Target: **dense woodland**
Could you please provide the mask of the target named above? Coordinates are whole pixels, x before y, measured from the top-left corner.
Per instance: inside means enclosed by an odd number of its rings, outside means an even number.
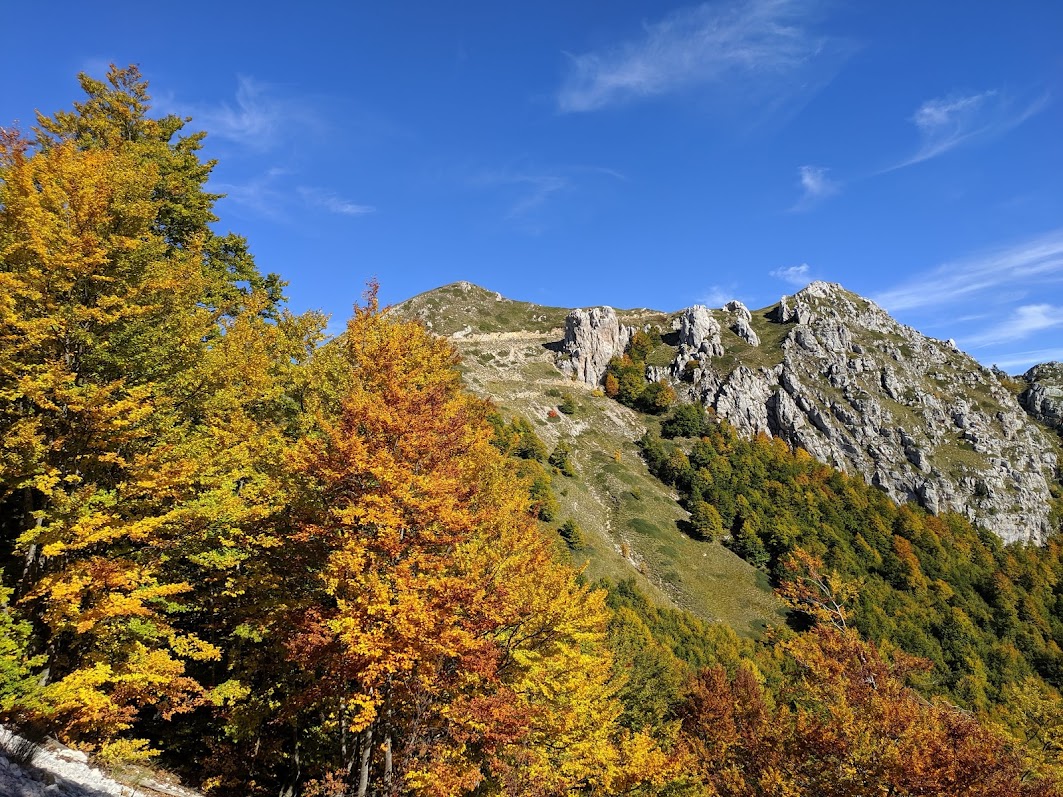
[[[146,84],[136,69],[112,69],[104,81],[82,76],[83,100],[24,131],[3,131],[0,149],[0,720],[23,729],[44,729],[110,763],[157,759],[208,793],[224,795],[994,795],[1055,795],[1063,737],[1060,546],[1010,547],[954,518],[891,505],[881,494],[771,440],[744,441],[697,410],[676,408],[661,427],[678,442],[647,436],[642,447],[650,468],[682,493],[695,535],[721,540],[770,574],[794,610],[792,625],[755,642],[676,610],[656,608],[629,583],[588,585],[570,555],[580,530],[559,524],[551,482],[572,471],[564,447],[548,451],[526,419],[508,418],[463,390],[450,344],[381,310],[372,284],[341,337],[326,340],[324,317],[287,311],[280,278],[258,272],[245,240],[218,231],[199,134],[185,132],[186,119],[151,117]],[[675,401],[663,387],[625,386],[619,368],[605,388],[658,413]]]

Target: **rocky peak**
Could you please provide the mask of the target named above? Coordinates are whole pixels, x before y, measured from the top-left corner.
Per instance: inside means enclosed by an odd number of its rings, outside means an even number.
[[[591,386],[599,384],[612,357],[622,354],[630,342],[634,329],[620,323],[614,309],[607,306],[586,309],[574,309],[566,316],[559,368]]]
[[[748,322],[752,320],[752,315],[749,309],[741,302],[737,300],[732,300],[725,304],[722,310],[733,314],[743,319]]]
[[[1028,421],[1015,397],[994,374],[947,342],[935,340],[895,321],[878,305],[833,283],[816,281],[772,307],[753,312],[735,300],[716,312],[697,304],[674,315],[671,328],[678,333],[673,364],[646,374],[653,379],[669,378],[681,397],[713,407],[718,415],[746,434],[767,433],[806,450],[819,460],[865,478],[899,501],[915,500],[933,511],[956,510],[1008,540],[1043,539],[1049,530],[1049,483],[1056,465],[1054,448],[1040,428]],[[566,328],[562,366],[583,380],[597,385],[611,356],[623,350],[631,336],[612,316],[598,319],[574,315]],[[1063,367],[1046,368],[1029,375],[1023,404],[1047,423],[1063,421]],[[724,326],[737,336],[720,335]]]
[[[708,309],[702,305],[695,305],[681,312],[673,326],[679,333],[680,345],[687,348],[689,354],[700,353],[710,356],[721,356],[724,352],[720,336],[721,330],[719,323],[713,317]]]
[[[737,300],[731,300],[721,309],[730,316],[728,328],[749,345],[755,347],[760,345],[759,337],[752,327],[752,313],[743,303]]]
[[[834,298],[838,296],[855,296],[847,291],[838,283],[816,280],[811,282],[804,288],[795,295],[795,298]]]
[[[1021,378],[1028,385],[1019,397],[1019,400],[1024,409],[1034,418],[1052,428],[1063,432],[1063,363],[1051,362],[1035,366],[1027,371]]]

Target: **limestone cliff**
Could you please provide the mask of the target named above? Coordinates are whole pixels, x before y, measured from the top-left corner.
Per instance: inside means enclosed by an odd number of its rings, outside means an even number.
[[[1033,367],[1022,376],[1022,380],[1028,385],[1019,398],[1020,402],[1030,415],[1051,428],[1063,432],[1063,363],[1053,362]]]
[[[669,367],[655,366],[649,376],[668,378],[684,398],[711,406],[719,416],[747,434],[766,433],[803,448],[819,460],[864,477],[898,501],[916,500],[932,511],[956,510],[1008,540],[1041,540],[1048,532],[1050,484],[1056,467],[1055,445],[1037,425],[1030,423],[1019,402],[994,373],[946,342],[929,338],[895,321],[881,307],[834,284],[816,281],[798,293],[754,314],[736,301],[715,312],[698,305],[674,315],[672,322],[674,357]],[[622,349],[631,333],[608,307],[569,314],[559,365],[577,378],[594,385],[601,380],[608,358]],[[1023,395],[1026,408],[1049,424],[1063,419],[1063,390],[1026,375],[1031,387]]]

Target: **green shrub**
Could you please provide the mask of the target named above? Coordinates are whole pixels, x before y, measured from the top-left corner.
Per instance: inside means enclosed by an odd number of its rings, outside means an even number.
[[[689,438],[700,437],[707,432],[708,417],[702,404],[680,404],[674,408],[667,419],[661,424],[661,437],[668,438],[684,437]]]
[[[559,440],[557,444],[549,456],[548,463],[558,470],[562,474],[569,477],[574,477],[576,474],[570,459],[571,455],[571,451],[568,445],[563,440]]]
[[[585,539],[578,523],[572,519],[567,519],[559,529],[559,534],[571,550],[575,550],[585,546]]]

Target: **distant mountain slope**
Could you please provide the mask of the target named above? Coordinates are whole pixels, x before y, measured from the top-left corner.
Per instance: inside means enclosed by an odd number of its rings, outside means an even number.
[[[766,576],[717,543],[697,542],[681,531],[678,524],[687,517],[667,487],[649,473],[634,444],[653,420],[630,410],[583,383],[573,381],[555,367],[556,351],[567,310],[511,301],[467,283],[457,283],[413,298],[393,308],[393,312],[421,320],[432,329],[449,334],[463,356],[462,370],[468,387],[492,399],[506,412],[519,414],[531,421],[537,434],[552,448],[558,440],[566,440],[572,448],[577,477],[555,476],[554,484],[561,506],[555,527],[570,518],[579,523],[586,543],[572,553],[576,563],[587,562],[587,578],[635,579],[658,603],[686,608],[705,619],[723,621],[748,636],[781,619],[780,606],[772,594]],[[571,399],[573,414],[556,411],[566,395]],[[624,315],[632,320],[644,317],[641,310]]]
[[[529,418],[550,445],[564,437],[575,448],[580,479],[559,480],[564,506],[595,537],[588,550],[590,575],[623,575],[641,569],[658,594],[708,617],[740,616],[748,629],[773,620],[776,612],[762,580],[718,546],[692,542],[675,527],[684,514],[647,473],[632,444],[654,420],[596,394],[610,357],[621,354],[634,329],[656,329],[662,341],[647,359],[647,378],[669,382],[684,400],[702,402],[745,434],[766,433],[803,448],[822,461],[863,477],[898,501],[916,500],[933,511],[956,510],[1008,540],[1040,540],[1047,534],[1059,441],[1022,411],[1015,390],[949,342],[937,341],[895,321],[876,304],[833,284],[817,282],[772,306],[752,312],[736,301],[716,310],[697,306],[678,312],[599,309],[571,311],[514,301],[468,283],[457,283],[420,295],[396,307],[395,312],[422,320],[431,329],[451,337],[463,354],[466,381],[472,389]],[[565,391],[575,397],[576,413],[547,417]],[[740,581],[744,595],[723,595]]]
[[[661,351],[655,352],[646,376],[671,382],[683,397],[713,407],[718,415],[749,435],[763,431],[809,451],[817,459],[852,473],[859,473],[900,502],[916,500],[932,511],[956,510],[1008,540],[1041,540],[1049,533],[1050,491],[1058,456],[1058,441],[1027,416],[1014,393],[992,372],[949,343],[933,339],[895,321],[877,305],[834,284],[816,282],[774,306],[751,312],[735,301],[718,310],[695,306],[672,316]],[[602,376],[587,360],[599,361],[594,338],[609,340],[618,334],[604,326],[589,332],[581,311],[573,311],[562,347],[561,367],[593,383]]]

